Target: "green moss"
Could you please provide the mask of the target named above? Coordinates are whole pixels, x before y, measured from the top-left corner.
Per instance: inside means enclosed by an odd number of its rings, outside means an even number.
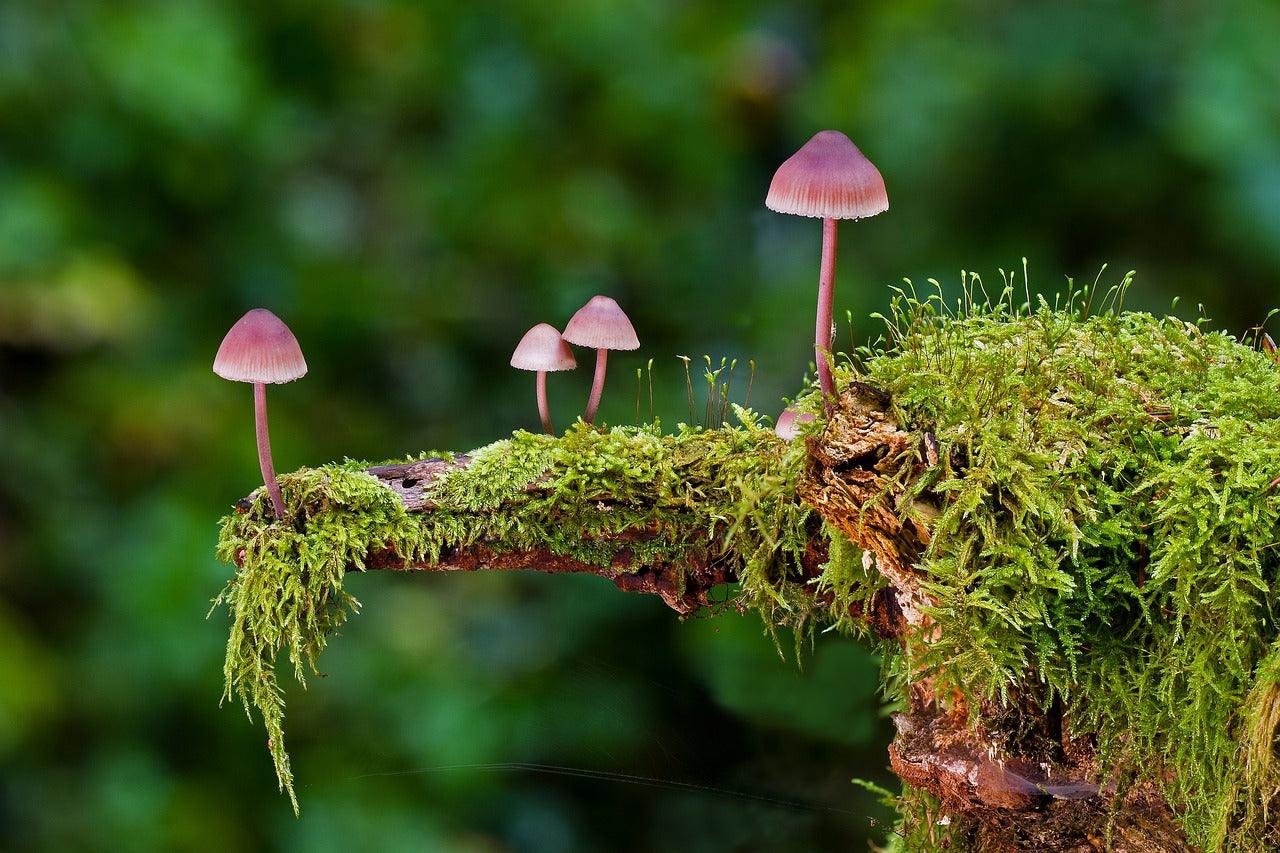
[[[224,665],[225,699],[240,699],[251,718],[253,707],[261,713],[281,788],[287,791],[296,813],[298,807],[283,735],[284,700],[274,667],[281,652],[286,650],[297,680],[305,686],[308,672],[317,672],[317,661],[329,638],[360,605],[342,586],[347,568],[360,569],[372,548],[388,545],[407,555],[419,554],[424,544],[418,523],[409,517],[396,495],[353,463],[297,472],[280,479],[292,513],[287,520],[275,523],[268,498],[260,490],[249,512],[224,518],[217,554],[221,560],[242,564],[213,604],[225,604],[233,616]]]
[[[838,630],[871,641],[872,635],[865,621],[850,614],[867,612],[875,594],[888,585],[884,578],[864,564],[862,551],[850,542],[844,535],[828,526],[824,529],[829,545],[828,560],[816,582],[816,592],[831,595],[835,603],[822,614],[824,620],[830,620]]]
[[[1277,845],[1275,727],[1280,718],[1280,648],[1273,604],[1280,573],[1280,497],[1268,487],[1280,468],[1280,366],[1253,346],[1197,323],[1111,309],[1097,315],[1071,296],[1066,306],[1015,311],[1006,293],[997,304],[948,310],[939,299],[896,301],[884,341],[841,363],[838,380],[860,379],[890,391],[899,424],[937,437],[939,465],[903,467],[898,490],[939,504],[932,539],[918,569],[936,605],[937,641],[912,645],[910,659],[886,644],[886,691],[901,703],[907,682],[927,674],[971,701],[1062,702],[1077,733],[1097,732],[1103,767],[1132,768],[1167,791],[1194,843],[1210,850],[1261,851]],[[807,533],[822,528],[795,495],[805,464],[803,442],[782,443],[748,411],[740,410],[737,426],[664,435],[656,426],[600,430],[579,424],[557,438],[519,433],[476,452],[474,463],[435,485],[436,511],[409,516],[390,492],[351,463],[302,471],[281,479],[291,517],[275,524],[262,501],[224,521],[220,555],[245,558],[223,594],[233,617],[226,664],[227,692],[264,715],[282,786],[291,789],[274,663],[286,650],[299,678],[312,669],[328,635],[359,605],[342,591],[343,572],[385,543],[408,555],[430,560],[444,545],[484,540],[499,548],[545,547],[586,560],[606,560],[615,548],[599,536],[642,525],[656,532],[641,548],[642,560],[679,562],[696,550],[731,562],[739,572],[738,604],[760,610],[769,626],[859,628],[845,613],[884,585],[849,543],[836,536],[816,597],[796,581]],[[799,405],[817,411],[811,391]]]
[[[919,569],[934,600],[938,635],[928,646],[914,644],[910,663],[897,655],[893,684],[932,674],[942,695],[954,688],[976,708],[979,700],[1049,702],[1061,696],[1078,733],[1097,732],[1103,767],[1140,767],[1142,778],[1163,785],[1193,842],[1207,850],[1272,850],[1280,840],[1270,801],[1275,796],[1276,652],[1275,596],[1280,575],[1280,498],[1268,485],[1280,472],[1280,369],[1270,356],[1225,334],[1170,317],[1114,311],[1087,317],[1081,308],[1018,313],[1007,303],[948,314],[940,302],[902,299],[890,320],[888,350],[864,354],[860,371],[843,370],[891,392],[901,424],[936,435],[942,462],[902,485],[907,495],[936,494],[941,510]],[[1255,755],[1252,776],[1243,772],[1249,754]],[[841,598],[858,594],[847,582]]]
[[[313,671],[329,637],[360,604],[342,588],[345,571],[362,568],[368,552],[387,546],[412,560],[436,561],[444,547],[483,541],[495,550],[543,549],[604,565],[624,546],[632,552],[636,569],[651,563],[685,564],[694,552],[735,566],[741,582],[736,601],[767,613],[770,625],[806,623],[814,603],[797,585],[811,512],[799,502],[794,489],[804,462],[803,448],[782,442],[748,410],[737,409],[739,425],[713,430],[682,426],[671,436],[653,426],[598,429],[579,422],[560,438],[520,432],[473,452],[471,464],[437,480],[431,491],[433,511],[410,515],[393,492],[364,472],[365,463],[350,462],[299,471],[279,480],[290,515],[277,523],[261,493],[247,511],[224,518],[218,552],[221,559],[241,564],[214,605],[225,603],[233,616],[225,667],[226,697],[239,699],[250,714],[255,707],[263,718],[280,784],[297,810],[283,734],[283,698],[275,671],[276,658],[285,651],[300,682]],[[610,543],[607,536],[636,528],[652,530],[650,540]]]
[[[966,848],[965,822],[950,815],[938,799],[922,790],[904,784],[901,794],[886,801],[899,810],[900,819],[889,835],[887,844],[879,853],[930,853],[937,851],[956,853]]]

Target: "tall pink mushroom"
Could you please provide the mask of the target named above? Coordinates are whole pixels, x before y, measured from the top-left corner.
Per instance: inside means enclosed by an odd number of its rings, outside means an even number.
[[[282,518],[286,511],[273,466],[269,441],[265,385],[289,382],[306,375],[307,366],[295,336],[281,320],[267,309],[252,309],[233,325],[222,341],[213,364],[214,372],[225,379],[253,384],[257,443],[261,472],[277,518]]]
[[[866,218],[888,210],[888,200],[883,178],[877,169],[844,134],[833,130],[825,130],[818,133],[776,170],[766,198],[766,206],[773,211],[823,219],[823,239],[815,336],[815,354],[819,380],[828,404],[835,391],[829,363],[832,337],[832,318],[837,241],[837,220]]]
[[[608,350],[636,350],[640,345],[632,324],[615,300],[598,294],[575,313],[566,326],[562,338],[569,343],[595,349],[597,356],[592,388],[583,418],[588,423],[593,423],[601,398],[607,367]]]
[[[536,371],[536,390],[537,404],[544,432],[552,435],[553,429],[550,417],[546,389],[546,372],[571,370],[576,368],[576,361],[572,351],[557,329],[547,323],[540,323],[529,329],[518,344],[510,360],[511,366],[521,370]]]

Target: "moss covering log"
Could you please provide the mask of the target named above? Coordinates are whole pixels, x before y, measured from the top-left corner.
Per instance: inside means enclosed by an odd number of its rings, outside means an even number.
[[[265,719],[281,783],[292,794],[275,660],[286,652],[300,680],[313,669],[328,637],[358,605],[342,588],[345,572],[372,568],[445,570],[529,568],[598,573],[624,588],[656,593],[681,614],[713,604],[760,611],[768,629],[792,628],[799,638],[829,626],[879,644],[898,731],[889,759],[904,781],[897,848],[904,850],[1271,850],[1280,845],[1276,728],[1280,718],[1280,655],[1274,605],[1280,574],[1280,498],[1270,486],[1280,471],[1280,367],[1253,343],[1171,317],[1090,308],[1073,296],[1063,305],[1016,310],[1007,296],[991,306],[904,298],[895,303],[884,341],[837,366],[840,399],[828,418],[811,390],[798,404],[819,417],[799,441],[783,443],[750,410],[737,409],[737,424],[716,429],[576,426],[559,438],[519,433],[462,457],[439,453],[377,466],[349,461],[281,477],[289,516],[276,523],[261,493],[225,519],[218,553],[238,568],[220,598],[232,613],[225,690]]]

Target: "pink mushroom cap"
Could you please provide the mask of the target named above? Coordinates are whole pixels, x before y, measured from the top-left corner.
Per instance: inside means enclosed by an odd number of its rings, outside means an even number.
[[[539,323],[527,331],[518,344],[510,360],[511,366],[520,370],[546,372],[571,370],[576,368],[576,361],[573,352],[558,330],[546,323]]]
[[[228,380],[251,383],[278,384],[292,381],[306,375],[307,365],[294,335],[283,321],[267,309],[257,308],[249,311],[231,327],[221,343],[213,364],[213,372]]]
[[[779,415],[775,427],[775,433],[781,438],[787,441],[794,440],[799,434],[801,425],[813,422],[816,416],[808,413],[798,413],[793,409],[787,408]]]
[[[877,168],[866,158],[846,135],[838,131],[825,130],[818,133],[778,168],[772,180],[765,202],[768,208],[778,212],[811,217],[838,219],[859,219],[885,212],[889,206],[884,180]]]
[[[631,322],[614,299],[597,294],[575,313],[566,326],[562,338],[569,343],[594,349],[621,350],[634,350],[639,348],[639,341]]]

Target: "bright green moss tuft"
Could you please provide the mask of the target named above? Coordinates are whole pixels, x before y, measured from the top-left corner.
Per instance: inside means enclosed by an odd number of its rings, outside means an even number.
[[[909,674],[905,660],[894,662],[897,683],[931,673],[942,696],[951,687],[970,699],[1065,701],[1077,732],[1097,732],[1103,768],[1139,768],[1142,778],[1162,784],[1193,842],[1207,850],[1273,851],[1280,843],[1273,762],[1277,719],[1275,594],[1280,577],[1280,497],[1268,485],[1280,472],[1280,368],[1270,356],[1223,333],[1177,319],[1111,311],[1085,319],[1082,311],[1041,309],[1029,317],[1003,305],[946,315],[939,302],[900,301],[890,321],[890,349],[867,357],[861,378],[890,392],[901,424],[936,435],[942,462],[904,486],[907,495],[936,494],[941,511],[919,568],[935,601],[936,642],[914,645]],[[1249,754],[1255,755],[1252,777],[1242,771]]]
[[[390,545],[408,556],[420,553],[424,543],[418,523],[407,515],[397,496],[352,462],[293,473],[281,478],[282,491],[293,514],[283,522],[275,522],[267,496],[260,490],[250,512],[224,517],[217,554],[222,561],[242,563],[213,605],[225,604],[233,616],[224,666],[225,699],[240,699],[248,715],[255,706],[263,718],[280,786],[288,792],[294,811],[298,809],[283,734],[284,701],[274,668],[281,652],[286,650],[297,680],[305,686],[307,672],[317,672],[317,661],[329,638],[360,605],[342,586],[347,568],[360,568],[372,548]]]
[[[1280,580],[1280,497],[1268,485],[1280,472],[1280,366],[1250,345],[1178,319],[1115,311],[1092,315],[1078,304],[1018,312],[1008,302],[950,312],[936,300],[896,302],[886,342],[838,369],[837,380],[860,379],[891,392],[895,417],[908,430],[936,435],[940,464],[904,468],[904,500],[924,496],[940,506],[919,571],[936,605],[937,641],[912,645],[911,663],[887,644],[886,690],[901,703],[906,681],[928,674],[972,700],[1065,702],[1075,731],[1097,733],[1103,767],[1132,769],[1164,787],[1194,842],[1208,850],[1261,851],[1277,846],[1275,728],[1280,719],[1280,646],[1273,603]],[[600,430],[579,423],[560,438],[520,433],[475,452],[473,463],[435,485],[436,511],[408,516],[393,495],[353,463],[305,470],[281,479],[293,517],[274,524],[262,503],[224,520],[219,555],[243,562],[221,596],[233,615],[226,664],[227,693],[263,714],[282,786],[292,794],[274,663],[286,650],[300,679],[313,667],[328,635],[359,605],[342,591],[343,574],[371,549],[388,544],[410,557],[431,559],[445,545],[485,540],[501,550],[539,546],[594,562],[608,560],[614,548],[598,536],[640,526],[656,533],[639,547],[641,560],[680,562],[696,550],[733,562],[742,581],[735,600],[762,613],[768,626],[856,628],[846,613],[884,585],[847,541],[833,536],[830,560],[815,590],[796,581],[806,539],[824,528],[796,496],[805,465],[804,442],[782,443],[748,411],[738,410],[738,426],[662,434],[656,426]],[[913,794],[912,815],[928,804]],[[800,405],[818,410],[811,392]]]

